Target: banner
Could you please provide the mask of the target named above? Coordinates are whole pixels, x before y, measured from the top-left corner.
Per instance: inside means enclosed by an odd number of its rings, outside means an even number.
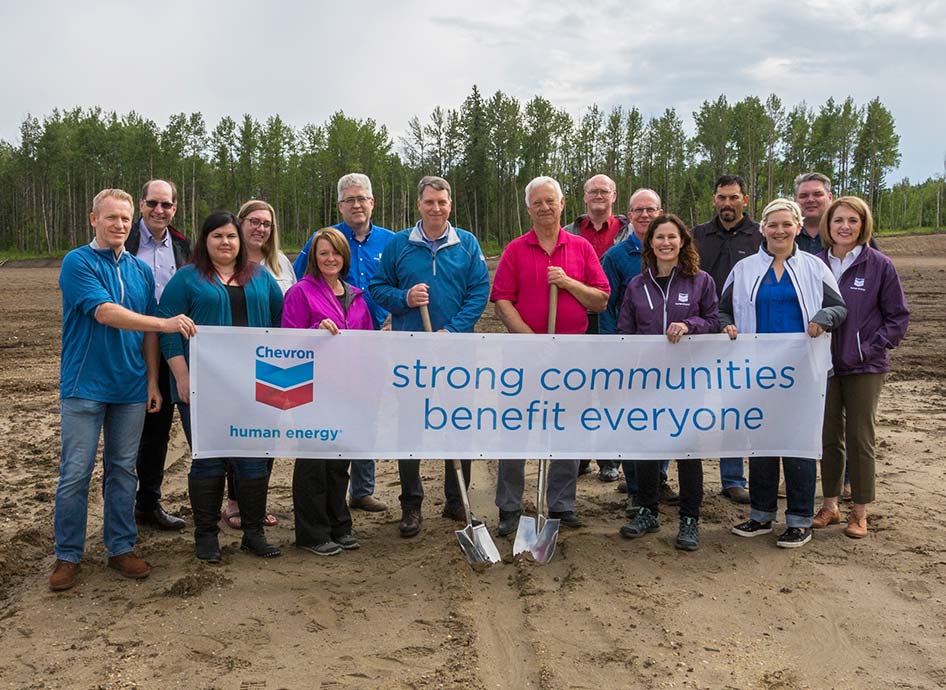
[[[765,456],[820,457],[826,373],[830,365],[830,336],[813,339],[804,334],[742,335],[734,342],[724,335],[692,336],[672,345],[663,336],[612,336],[408,333],[345,331],[336,336],[313,330],[200,327],[190,346],[193,457],[434,458],[666,459]]]

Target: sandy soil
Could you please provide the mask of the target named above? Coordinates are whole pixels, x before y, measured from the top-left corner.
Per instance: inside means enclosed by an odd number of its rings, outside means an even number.
[[[946,235],[883,241],[900,269],[913,313],[910,334],[898,352],[881,402],[878,501],[871,508],[871,537],[860,542],[845,538],[838,527],[818,532],[812,544],[796,551],[779,550],[771,539],[741,540],[727,530],[744,512],[718,496],[718,474],[708,461],[701,550],[687,555],[674,549],[676,510],[666,508],[661,532],[631,543],[618,537],[624,502],[613,486],[586,476],[579,484],[579,508],[587,527],[563,533],[553,562],[547,566],[507,561],[482,574],[468,568],[451,533],[455,525],[440,517],[442,465],[425,462],[428,491],[425,530],[417,540],[396,537],[397,511],[354,515],[362,550],[323,560],[291,548],[290,462],[276,462],[271,505],[282,523],[269,534],[286,547],[283,558],[265,561],[238,552],[239,532],[224,532],[225,563],[213,568],[193,559],[191,535],[141,531],[139,550],[155,567],[150,579],[133,583],[104,568],[99,472],[93,480],[88,547],[77,587],[60,595],[46,590],[52,562],[52,513],[59,458],[57,390],[60,314],[55,268],[2,268],[0,373],[3,480],[0,484],[0,688],[230,688],[243,690],[291,688],[535,689],[596,688],[763,688],[768,690],[946,687],[946,538],[941,512],[946,498],[946,382],[943,339],[946,328]],[[189,462],[181,432],[176,428],[165,484],[165,505],[190,518],[185,487]],[[494,525],[492,463],[475,463],[473,506]],[[395,465],[380,464],[378,496],[394,507],[398,491]]]

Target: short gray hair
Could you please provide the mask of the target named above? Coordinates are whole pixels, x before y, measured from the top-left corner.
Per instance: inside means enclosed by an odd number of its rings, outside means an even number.
[[[418,199],[421,199],[425,188],[430,187],[438,191],[446,191],[450,199],[452,200],[451,187],[447,180],[438,176],[425,176],[418,182]]]
[[[373,198],[372,187],[370,179],[366,175],[359,173],[350,173],[343,176],[338,180],[337,187],[337,195],[339,200],[341,200],[345,189],[352,187],[361,187],[366,189],[368,196]]]
[[[656,200],[658,208],[662,208],[660,197],[655,191],[649,188],[637,188],[631,195],[628,202],[628,211],[630,211],[633,206],[635,198],[645,193],[652,195]]]
[[[800,206],[793,200],[785,198],[777,198],[766,205],[762,213],[760,221],[760,227],[765,225],[766,220],[769,215],[775,212],[782,211],[786,211],[790,212],[796,224],[800,226],[803,222],[803,215]]]
[[[526,207],[529,207],[529,197],[532,190],[537,187],[548,184],[554,187],[558,195],[559,200],[564,197],[561,186],[558,181],[551,177],[547,176],[538,176],[532,180],[526,185],[524,194]]]
[[[824,187],[826,194],[831,194],[831,188],[832,184],[830,178],[822,173],[814,172],[810,172],[800,174],[794,178],[794,193],[797,197],[801,183],[814,181],[822,183]]]

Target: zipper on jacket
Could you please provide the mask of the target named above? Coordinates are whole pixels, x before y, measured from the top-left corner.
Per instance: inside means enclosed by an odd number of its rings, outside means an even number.
[[[659,284],[655,279],[651,271],[648,268],[648,274],[653,282],[661,293],[663,297],[663,333],[667,333],[667,305],[670,292],[670,288],[676,270],[674,266],[671,272],[670,277],[667,284],[667,288],[666,292],[661,289]],[[648,293],[648,300],[652,309],[654,308]],[[646,284],[645,286],[645,293],[646,291]]]
[[[856,339],[858,351],[861,363],[865,362],[864,361],[864,357],[861,346],[861,342],[859,330],[856,333]]]
[[[805,326],[807,330],[807,324],[810,322],[814,315],[808,308],[805,301],[804,292],[801,288],[796,272],[790,262],[791,257],[785,261],[786,268],[790,273],[790,279],[792,282],[801,306],[805,320]]]
[[[114,258],[115,267],[120,287],[120,297],[119,304],[124,306],[125,288],[124,283],[121,272],[120,261],[121,255],[118,257]]]

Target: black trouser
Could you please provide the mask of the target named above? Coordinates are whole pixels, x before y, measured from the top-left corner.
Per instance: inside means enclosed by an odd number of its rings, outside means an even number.
[[[412,508],[420,509],[424,497],[424,493],[420,473],[420,460],[409,459],[407,460],[398,460],[398,468],[401,487],[401,493],[399,500],[403,509]],[[447,504],[459,505],[462,501],[460,489],[451,461],[445,461],[444,490],[445,499]],[[465,487],[469,488],[471,473],[471,460],[461,460],[462,472],[464,476]]]
[[[146,512],[157,508],[161,497],[161,492],[170,431],[173,420],[174,406],[171,401],[169,369],[166,360],[161,355],[159,365],[158,380],[162,403],[159,411],[146,414],[138,451],[136,466],[138,481],[138,489],[136,499],[136,509]]]
[[[692,517],[698,519],[700,515],[700,508],[703,497],[703,481],[702,464],[700,459],[677,460],[678,481],[680,486],[680,496],[679,513],[681,517]],[[634,463],[636,471],[638,486],[638,504],[656,513],[658,509],[659,500],[660,470],[661,461],[639,461]]]
[[[352,529],[352,519],[346,500],[349,460],[296,459],[293,473],[292,488],[296,544],[302,546],[315,546],[351,533]]]

